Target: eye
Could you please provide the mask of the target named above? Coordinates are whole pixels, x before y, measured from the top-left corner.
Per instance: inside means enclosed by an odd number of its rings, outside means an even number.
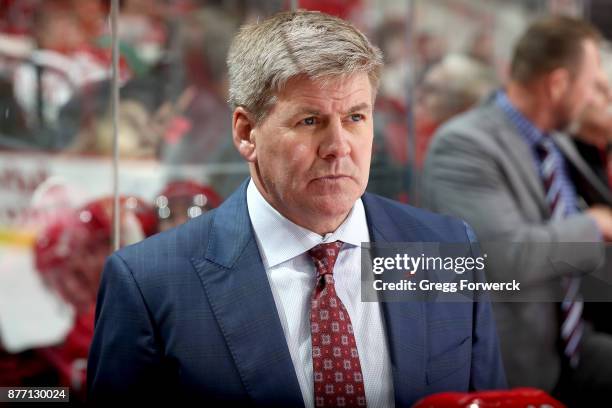
[[[350,121],[354,122],[358,122],[363,120],[364,119],[364,115],[360,114],[351,114],[350,117]]]
[[[312,116],[313,117],[308,117],[304,119],[303,119],[298,123],[301,125],[312,126],[317,124],[317,120],[316,117]]]

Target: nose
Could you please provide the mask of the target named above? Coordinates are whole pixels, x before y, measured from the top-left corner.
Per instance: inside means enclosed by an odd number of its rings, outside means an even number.
[[[334,159],[346,156],[351,153],[351,147],[349,141],[350,133],[344,128],[341,119],[330,120],[322,136],[322,140],[319,147],[319,156],[324,159]]]

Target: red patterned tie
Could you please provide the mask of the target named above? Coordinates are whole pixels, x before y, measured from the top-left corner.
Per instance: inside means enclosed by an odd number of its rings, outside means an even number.
[[[311,301],[311,329],[315,407],[366,407],[366,402],[364,386],[358,352],[352,326],[348,312],[336,293],[333,275],[333,270],[336,259],[342,245],[341,241],[318,245],[309,251],[317,270],[316,284]]]

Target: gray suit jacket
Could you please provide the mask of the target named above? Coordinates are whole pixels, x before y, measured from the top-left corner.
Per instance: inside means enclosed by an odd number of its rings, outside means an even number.
[[[487,243],[508,243],[507,250],[495,252],[495,257],[489,256],[487,271],[491,280],[519,280],[524,289],[532,290],[533,299],[553,299],[558,286],[554,283],[560,276],[575,273],[577,268],[582,271],[595,269],[603,259],[600,245],[593,245],[590,251],[567,251],[568,245],[556,245],[561,242],[600,242],[599,232],[593,220],[585,214],[578,214],[559,221],[550,221],[550,211],[545,199],[544,189],[530,149],[491,97],[487,102],[449,122],[438,131],[433,140],[425,163],[423,179],[423,204],[433,210],[462,218],[472,225],[482,245],[483,252],[487,252]],[[557,345],[559,329],[558,303],[550,302],[506,302],[493,304],[509,386],[534,386],[550,391],[555,386],[560,372],[561,360]],[[551,259],[559,260],[553,266]]]

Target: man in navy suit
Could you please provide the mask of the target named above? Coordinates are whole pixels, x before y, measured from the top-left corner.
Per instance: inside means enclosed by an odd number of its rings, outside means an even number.
[[[218,208],[175,228],[112,254],[106,264],[98,297],[95,334],[89,357],[88,378],[91,400],[104,401],[127,399],[182,399],[256,406],[409,406],[425,395],[443,391],[463,391],[506,387],[490,305],[487,301],[452,303],[416,302],[361,302],[360,247],[362,242],[460,242],[472,249],[473,233],[463,221],[426,212],[364,192],[367,185],[373,141],[372,110],[382,66],[382,53],[348,22],[320,13],[300,11],[278,14],[262,22],[244,27],[234,40],[228,56],[234,145],[249,164],[251,177]]]

